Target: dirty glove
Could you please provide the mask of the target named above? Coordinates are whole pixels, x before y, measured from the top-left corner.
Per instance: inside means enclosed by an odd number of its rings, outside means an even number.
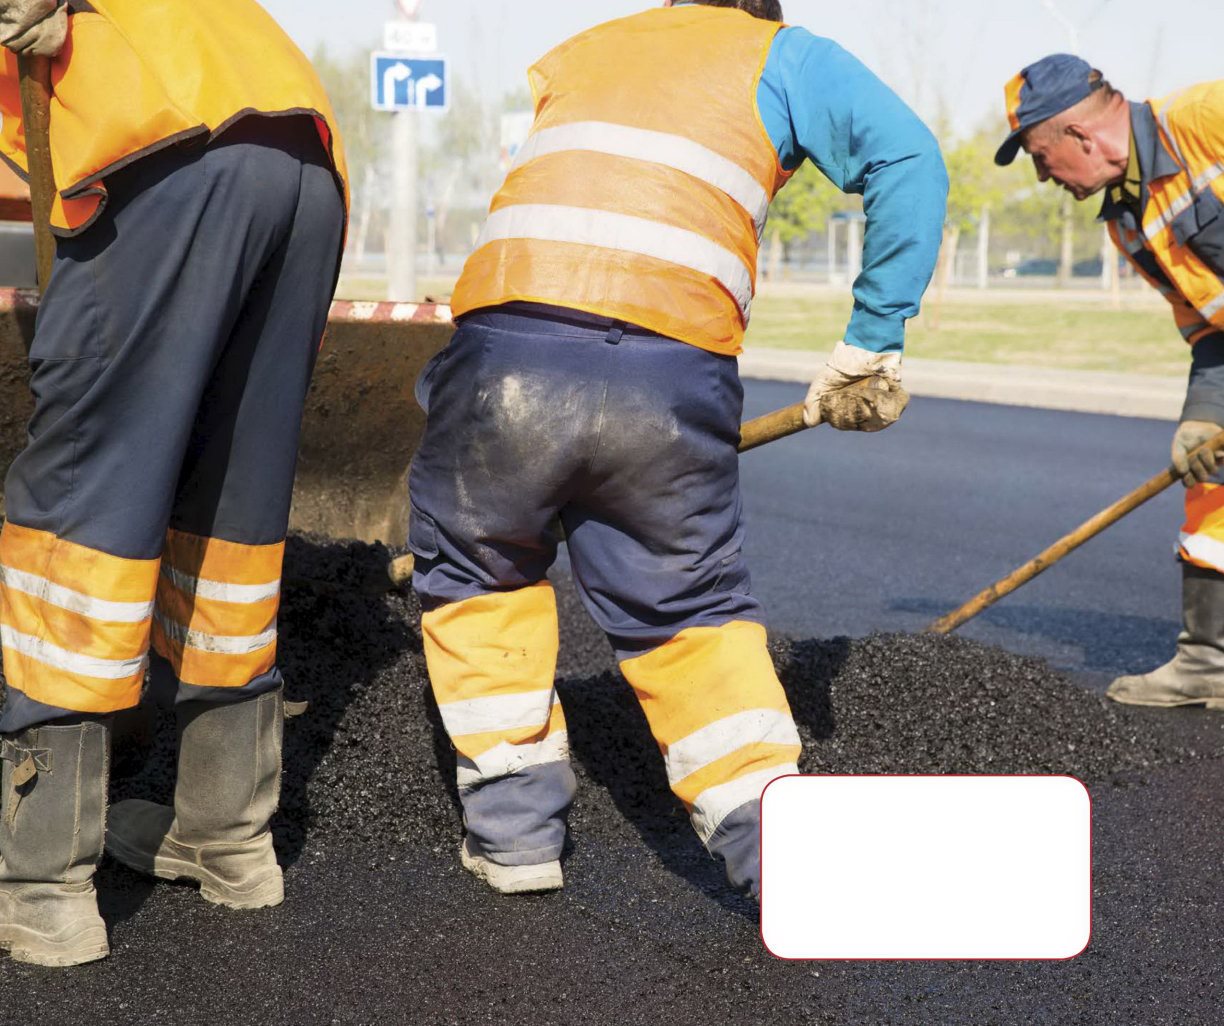
[[[900,385],[901,358],[899,353],[874,353],[839,341],[825,366],[810,387],[805,401],[804,420],[809,428],[825,422],[840,430],[879,431],[891,425],[900,415],[908,399]],[[872,402],[863,402],[864,393],[872,396]],[[869,385],[867,392],[859,385]]]
[[[1191,452],[1224,429],[1221,425],[1212,422],[1189,420],[1180,423],[1174,436],[1171,453],[1173,466],[1182,477],[1183,483],[1187,488],[1206,481],[1214,475],[1218,466],[1218,451],[1205,450],[1191,458]]]
[[[54,57],[63,47],[67,33],[67,6],[60,0],[0,0],[0,43],[15,53],[30,56]]]

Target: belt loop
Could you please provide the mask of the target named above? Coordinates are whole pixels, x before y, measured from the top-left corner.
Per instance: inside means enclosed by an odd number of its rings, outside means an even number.
[[[617,320],[612,322],[604,341],[614,345],[618,344],[623,336],[626,325],[626,322]]]

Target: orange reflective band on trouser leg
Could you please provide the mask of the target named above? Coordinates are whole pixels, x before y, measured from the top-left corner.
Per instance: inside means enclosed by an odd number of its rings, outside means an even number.
[[[657,649],[621,662],[621,670],[637,695],[664,758],[671,788],[690,811],[693,823],[703,842],[708,841],[726,815],[758,797],[772,778],[797,772],[800,741],[787,701],[767,650],[765,629],[757,623],[738,621],[715,627],[688,627]]]
[[[466,789],[529,767],[568,759],[568,742],[564,717],[554,689],[558,636],[555,596],[550,584],[543,583],[512,591],[491,593],[444,605],[422,615],[422,635],[431,682],[443,723],[456,749],[458,785]]]
[[[146,665],[158,561],[125,559],[58,538],[54,534],[8,523],[0,534],[0,639],[3,645],[5,674],[9,685],[41,704],[82,713],[109,713],[138,705]]]
[[[152,639],[155,651],[168,661],[176,677],[184,683],[204,687],[242,687],[273,668],[276,652],[276,618],[279,604],[284,544],[248,545],[171,530],[167,534],[158,584]]]
[[[1186,521],[1180,533],[1178,551],[1182,559],[1190,564],[1224,573],[1224,486],[1212,483],[1198,484],[1187,490],[1185,500]]]

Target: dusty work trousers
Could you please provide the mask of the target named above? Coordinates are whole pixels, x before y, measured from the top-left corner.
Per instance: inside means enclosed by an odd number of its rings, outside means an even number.
[[[759,798],[768,780],[795,771],[800,741],[766,647],[766,637],[743,557],[737,447],[742,398],[736,362],[670,339],[578,315],[546,317],[501,308],[465,318],[450,346],[427,368],[418,391],[428,408],[427,432],[412,465],[410,543],[417,560],[414,582],[424,604],[422,627],[428,666],[441,717],[457,751],[458,783],[469,837],[490,860],[507,865],[540,863],[560,856],[573,789],[563,713],[553,688],[559,631],[553,592],[545,578],[559,544],[550,526],[558,515],[564,527],[574,578],[586,608],[608,635],[663,754],[671,787],[685,804],[702,842],[726,863],[732,883],[755,892],[759,881]]]
[[[30,359],[35,406],[27,447],[13,463],[6,481],[7,520],[0,538],[0,619],[8,693],[0,729],[5,734],[69,714],[105,714],[138,704],[152,644],[152,680],[173,698],[230,701],[271,690],[281,684],[275,661],[281,565],[304,399],[335,282],[344,222],[343,200],[311,119],[249,117],[239,122],[207,148],[173,146],[107,177],[108,201],[97,223],[77,238],[59,240],[53,276],[40,309]]]

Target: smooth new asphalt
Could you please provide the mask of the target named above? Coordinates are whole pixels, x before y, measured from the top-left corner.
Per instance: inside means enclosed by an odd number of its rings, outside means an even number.
[[[1053,542],[1166,467],[1173,425],[1166,422],[915,398],[899,424],[877,435],[851,435],[820,427],[744,455],[741,464],[748,522],[747,550],[755,585],[775,630],[807,636],[860,635],[873,631],[917,631],[1023,564]],[[1151,668],[1172,655],[1179,619],[1180,570],[1172,554],[1182,516],[1182,488],[1176,485],[959,630],[960,636],[1043,657],[1056,666],[1101,675]],[[746,390],[745,418],[803,399],[802,386],[750,381]]]
[[[915,686],[913,706],[899,689],[925,675],[947,677],[940,651],[879,641],[851,647],[842,667],[836,642],[819,649],[835,680],[803,668],[787,687],[814,688],[808,731],[839,768],[858,751],[921,769],[936,735],[944,757],[1007,770],[991,753],[1045,752],[1078,727],[1066,710],[1078,709],[1100,736],[1075,739],[1113,765],[1093,778],[1094,932],[1087,952],[1067,962],[783,963],[763,951],[751,906],[727,893],[714,866],[661,802],[641,792],[660,788],[660,771],[602,672],[610,662],[568,593],[562,594],[566,699],[593,696],[571,725],[583,786],[565,892],[544,898],[498,899],[456,867],[457,825],[440,783],[447,758],[426,720],[414,602],[288,594],[286,672],[316,703],[311,719],[290,725],[287,801],[297,821],[343,824],[280,834],[289,901],[274,911],[240,916],[204,905],[191,887],[153,884],[107,862],[98,879],[115,952],[109,962],[69,972],[31,969],[0,959],[0,1021],[7,1023],[247,1023],[748,1024],[1130,1024],[1212,1026],[1224,1020],[1218,968],[1224,944],[1224,716],[1192,710],[1117,715],[1087,696],[1117,671],[1152,666],[1171,653],[1177,624],[1177,568],[1171,557],[1181,497],[1170,492],[965,628],[964,636],[1043,658],[1070,671],[1067,709],[1025,716],[1024,695],[1049,708],[1060,682],[1039,667],[953,645],[944,654],[955,672],[939,687]],[[1156,472],[1166,460],[1170,424],[916,399],[901,426],[871,438],[815,430],[744,457],[749,559],[775,631],[805,638],[917,630]],[[800,399],[796,386],[749,383],[747,416]],[[970,703],[966,688],[999,688],[972,716],[924,702]],[[395,823],[420,825],[392,844],[376,820],[399,802]],[[1002,679],[972,680],[974,661],[996,670]]]

